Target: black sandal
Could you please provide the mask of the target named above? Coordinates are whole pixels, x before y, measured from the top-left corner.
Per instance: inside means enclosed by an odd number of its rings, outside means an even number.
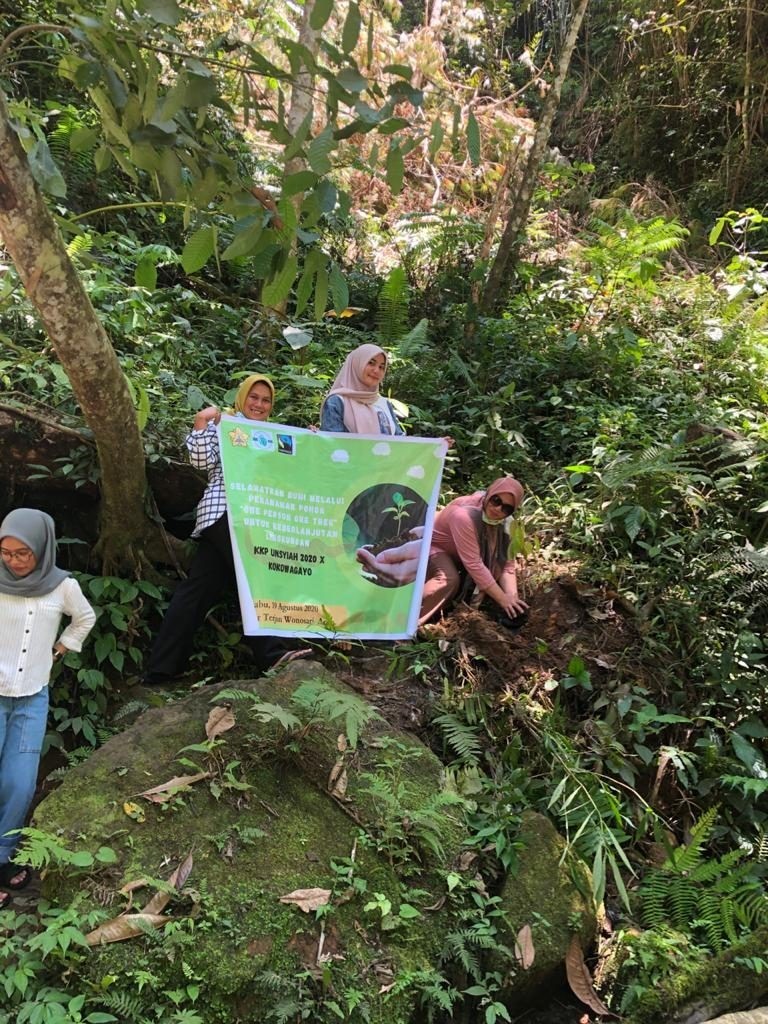
[[[24,889],[31,881],[33,874],[32,868],[27,865],[18,865],[8,862],[0,867],[0,885],[10,890],[16,891]],[[13,881],[18,876],[22,876],[20,881]]]
[[[4,910],[11,902],[13,897],[11,892],[0,890],[0,911]]]

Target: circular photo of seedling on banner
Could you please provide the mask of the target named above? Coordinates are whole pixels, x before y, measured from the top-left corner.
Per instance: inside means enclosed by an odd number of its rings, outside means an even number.
[[[384,587],[398,587],[412,583],[416,577],[421,551],[423,529],[426,521],[427,504],[417,492],[399,483],[375,485],[360,493],[350,504],[344,517],[343,536],[345,551],[358,561],[363,577],[372,583]]]

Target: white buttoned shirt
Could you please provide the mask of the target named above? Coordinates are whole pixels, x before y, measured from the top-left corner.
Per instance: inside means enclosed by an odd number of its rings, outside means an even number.
[[[69,650],[80,651],[83,642],[95,623],[95,613],[83,594],[78,582],[73,577],[67,577],[49,594],[35,597],[15,596],[0,593],[0,696],[11,697],[29,696],[40,691],[48,684],[52,663],[53,645],[58,642]],[[69,616],[71,621],[64,631],[57,637],[63,615]]]

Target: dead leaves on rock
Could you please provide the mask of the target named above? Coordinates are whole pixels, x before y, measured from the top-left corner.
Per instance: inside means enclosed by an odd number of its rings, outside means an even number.
[[[300,909],[306,913],[312,912],[321,906],[328,904],[330,900],[331,890],[319,888],[308,888],[306,889],[297,889],[288,894],[279,897],[279,902],[290,905],[296,905]]]
[[[210,712],[206,725],[206,737],[211,741],[223,733],[233,728],[236,723],[235,716],[229,707],[223,706],[216,706]]]
[[[617,1017],[598,997],[592,984],[591,976],[585,962],[578,935],[573,935],[565,960],[567,980],[570,987],[575,996],[595,1013],[601,1016]]]
[[[97,946],[125,940],[163,926],[171,918],[162,913],[174,893],[182,890],[194,865],[191,852],[172,874],[168,880],[168,889],[155,893],[141,912],[135,913],[124,913],[104,923],[86,935],[85,940],[89,946]],[[129,909],[132,904],[133,892],[147,884],[147,879],[139,879],[124,886],[121,892],[129,894]]]
[[[211,771],[203,771],[193,775],[177,776],[163,783],[142,792],[137,795],[153,803],[160,804],[166,803],[180,792],[188,789],[197,782],[213,777]],[[210,711],[205,727],[206,737],[210,742],[235,726],[236,720],[232,710],[226,706],[217,706]],[[144,813],[136,803],[128,801],[123,806],[124,812],[138,822],[143,822],[145,818]]]
[[[514,950],[515,956],[523,970],[528,970],[533,965],[535,958],[535,948],[533,942],[532,931],[530,925],[526,924],[518,931],[516,938]]]
[[[188,788],[195,783],[212,776],[210,772],[206,771],[194,775],[182,776],[177,776],[164,783],[139,793],[138,796],[158,804],[165,803],[179,792]]]

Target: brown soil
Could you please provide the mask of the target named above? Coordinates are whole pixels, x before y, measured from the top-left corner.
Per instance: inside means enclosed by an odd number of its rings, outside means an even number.
[[[399,727],[419,731],[428,723],[430,708],[441,695],[441,678],[446,675],[463,695],[494,694],[506,700],[526,693],[546,705],[550,700],[546,683],[565,677],[570,660],[577,655],[585,662],[594,688],[630,668],[631,650],[638,641],[632,605],[608,587],[590,585],[577,579],[579,565],[532,559],[526,567],[523,593],[530,607],[527,618],[516,632],[494,621],[493,610],[475,609],[459,603],[442,619],[421,629],[416,641],[355,647],[341,656],[330,655],[329,668],[376,705],[384,717]]]

